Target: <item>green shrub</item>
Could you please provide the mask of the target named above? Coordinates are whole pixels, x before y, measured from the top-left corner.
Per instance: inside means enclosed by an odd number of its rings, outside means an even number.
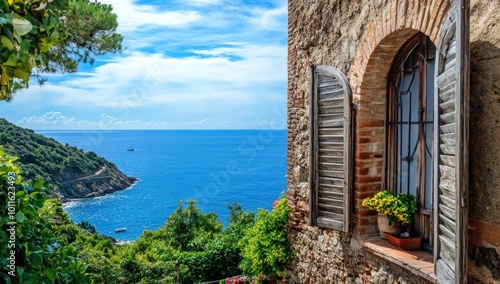
[[[77,252],[73,246],[61,244],[54,235],[57,230],[58,224],[66,220],[58,201],[48,199],[46,192],[48,184],[42,181],[28,184],[21,183],[20,171],[13,163],[16,159],[5,153],[0,146],[0,228],[0,243],[9,245],[9,250],[5,249],[0,250],[0,278],[6,283],[89,283],[90,279],[85,273],[86,265],[77,259]],[[15,257],[12,263],[7,259]]]
[[[244,237],[240,243],[243,259],[240,266],[245,275],[265,275],[272,278],[281,278],[286,276],[285,267],[290,258],[291,254],[289,243],[287,239],[287,223],[289,211],[285,197],[282,197],[275,205],[272,212],[261,209],[258,210],[257,219],[253,227],[246,231]]]

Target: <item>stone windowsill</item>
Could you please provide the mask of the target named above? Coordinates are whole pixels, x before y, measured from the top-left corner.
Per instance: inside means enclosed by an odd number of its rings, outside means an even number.
[[[363,240],[363,248],[367,251],[387,261],[395,264],[411,272],[419,277],[423,278],[433,283],[437,283],[437,279],[434,270],[433,255],[427,252],[421,251],[406,251],[396,247],[386,241],[379,236],[370,236]]]

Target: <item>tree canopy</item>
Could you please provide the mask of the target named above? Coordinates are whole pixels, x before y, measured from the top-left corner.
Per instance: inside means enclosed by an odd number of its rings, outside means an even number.
[[[117,26],[117,16],[112,11],[112,6],[88,0],[0,0],[0,100],[10,100],[15,92],[29,86],[30,77],[35,76],[42,85],[45,80],[42,75],[43,73],[66,72],[76,72],[79,63],[94,63],[95,56],[122,51],[122,36],[116,32]]]

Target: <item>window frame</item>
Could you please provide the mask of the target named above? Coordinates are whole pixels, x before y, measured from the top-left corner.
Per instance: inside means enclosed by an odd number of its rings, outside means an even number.
[[[386,137],[385,142],[386,146],[385,165],[385,188],[393,193],[397,193],[398,186],[396,185],[397,179],[398,172],[397,165],[397,129],[396,106],[394,102],[396,94],[394,87],[398,82],[393,82],[400,80],[400,65],[404,63],[409,56],[418,48],[425,48],[425,50],[415,51],[424,53],[425,58],[419,57],[418,82],[418,103],[417,110],[420,111],[422,106],[426,110],[431,107],[433,111],[435,106],[427,106],[427,101],[431,98],[434,102],[434,86],[430,86],[431,82],[428,82],[428,67],[427,60],[435,58],[436,50],[435,46],[425,34],[418,32],[407,41],[403,45],[397,53],[392,62],[387,81]],[[419,188],[416,192],[415,196],[419,207],[415,217],[415,226],[417,230],[422,237],[427,237],[429,243],[423,244],[425,251],[432,252],[434,229],[432,225],[432,219],[433,217],[432,208],[423,208],[425,205],[425,189]],[[434,172],[432,170],[429,176],[426,176],[426,159],[428,159],[425,148],[425,135],[420,132],[416,155],[425,157],[423,163],[421,159],[417,166],[416,181],[418,186],[426,183],[426,179],[433,179]],[[432,120],[432,135],[434,135],[434,116],[423,119],[426,121]],[[433,189],[433,183],[430,184],[430,194],[431,204],[434,200]],[[431,144],[431,156],[429,161],[433,164],[432,159],[434,143]],[[419,124],[418,132],[425,131],[420,128],[423,126]],[[429,91],[429,87],[432,87],[432,91]]]

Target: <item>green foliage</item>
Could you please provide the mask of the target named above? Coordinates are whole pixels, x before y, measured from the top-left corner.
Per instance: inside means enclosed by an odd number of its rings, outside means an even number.
[[[2,203],[0,210],[0,243],[8,243],[10,236],[7,231],[10,221],[8,211],[8,188],[15,185],[16,211],[12,218],[17,222],[15,233],[16,278],[9,276],[8,258],[9,250],[0,250],[0,282],[13,283],[21,282],[26,283],[177,283],[177,274],[183,283],[197,283],[229,278],[244,272],[255,276],[246,278],[259,284],[267,278],[262,273],[272,278],[284,276],[284,266],[289,256],[289,250],[286,238],[286,227],[288,208],[284,198],[279,201],[271,213],[261,209],[256,221],[253,212],[244,211],[238,203],[228,205],[230,211],[229,224],[225,229],[215,213],[203,213],[193,200],[188,201],[186,207],[182,201],[176,210],[169,216],[164,225],[155,231],[145,231],[136,241],[119,245],[113,238],[101,235],[95,232],[95,227],[85,221],[75,225],[64,211],[60,202],[47,197],[48,184],[40,181],[28,184],[21,183],[20,170],[12,163],[16,160],[0,149],[0,199]]]
[[[240,274],[242,273],[238,266],[242,259],[241,254],[241,250],[238,241],[241,237],[254,223],[255,218],[253,212],[244,211],[239,204],[236,202],[228,206],[230,210],[229,225],[224,231],[211,237],[204,237],[201,235],[193,241],[198,245],[198,251],[183,253],[180,258],[182,264],[185,269],[180,277],[184,282],[193,283],[221,279]]]
[[[54,140],[35,133],[31,130],[22,128],[10,123],[4,119],[0,119],[0,145],[4,145],[5,151],[11,155],[19,157],[20,168],[26,181],[31,181],[42,179],[48,182],[55,191],[61,190],[64,188],[63,184],[68,180],[91,175],[100,170],[101,168],[106,167],[108,176],[119,172],[115,165],[98,156],[93,152],[84,152],[72,146],[62,144]],[[66,188],[73,184],[66,184]]]
[[[61,0],[55,1],[33,0],[2,0],[0,6],[0,100],[9,100],[16,91],[28,87],[29,79],[34,69],[41,84],[44,80],[38,73],[43,72],[75,72],[79,62],[93,62],[96,55],[121,51],[122,36],[116,33],[117,22],[111,6],[87,0]]]
[[[203,239],[219,233],[222,231],[223,226],[215,213],[211,213],[203,214],[199,208],[195,204],[195,200],[189,200],[186,210],[183,207],[183,202],[181,201],[177,209],[167,220],[165,226],[165,237],[168,241],[168,245],[172,247],[183,251],[188,250],[198,250],[203,244]],[[204,238],[201,240],[196,238]]]
[[[67,223],[69,219],[62,209],[61,205],[57,201],[49,199],[46,194],[47,184],[41,181],[28,184],[22,184],[19,168],[13,164],[14,159],[0,148],[0,228],[0,243],[8,245],[9,250],[5,249],[0,250],[0,277],[6,283],[51,283],[55,282],[72,283],[89,283],[90,279],[85,273],[85,264],[77,259],[77,252],[72,245],[62,245],[54,234],[58,228],[59,224]],[[15,270],[8,259],[15,256]]]
[[[79,62],[90,63],[92,64],[95,60],[95,56],[119,52],[122,50],[121,43],[123,39],[121,35],[116,33],[117,23],[117,18],[116,14],[112,13],[112,6],[94,1],[86,0],[70,0],[66,10],[61,12],[61,20],[62,24],[59,33],[63,35],[56,46],[47,50],[43,67],[40,71],[49,72],[75,72]]]
[[[101,235],[97,233],[92,233],[73,224],[70,225],[62,226],[58,232],[58,237],[62,244],[69,244],[78,249],[79,252],[78,257],[79,260],[87,265],[86,274],[87,272],[92,282],[93,283],[121,283],[118,281],[120,273],[118,265],[118,254],[121,248],[114,243],[114,240],[109,237]],[[128,282],[120,282],[124,284]]]
[[[387,191],[383,191],[378,193],[372,198],[367,198],[363,200],[362,205],[371,209],[375,210],[380,213],[387,215],[390,225],[397,221],[398,221],[405,225],[409,225],[413,223],[414,218],[414,214],[417,210],[417,206],[413,195],[399,194],[393,194]]]
[[[240,266],[245,275],[266,275],[272,278],[285,277],[285,266],[291,256],[291,252],[287,236],[287,224],[289,209],[284,196],[276,203],[272,212],[261,209],[258,210],[257,219],[254,226],[245,232],[244,238],[240,242],[243,259]]]
[[[39,1],[15,0],[5,0],[0,2],[0,36],[2,44],[0,51],[0,67],[1,71],[0,90],[0,100],[8,100],[14,92],[22,88],[28,87],[29,80],[33,68],[42,65],[43,51],[40,47],[45,44],[47,50],[57,42],[58,34],[58,30],[60,26],[58,10],[63,10],[67,4],[67,1],[52,1],[49,6]]]
[[[181,201],[178,207],[168,218],[165,224],[156,231],[146,231],[134,242],[121,247],[117,257],[120,272],[119,283],[157,282],[172,283],[176,282],[176,264],[178,260],[180,269],[179,276],[183,283],[197,283],[225,278],[242,273],[238,266],[241,259],[241,250],[238,244],[238,240],[241,234],[254,223],[254,216],[252,212],[243,211],[240,205],[236,203],[229,205],[230,211],[229,226],[224,230],[220,221],[214,213],[203,213],[191,199],[185,208]]]
[[[81,221],[81,222],[77,224],[77,226],[89,232],[90,233],[96,233],[96,230],[95,226],[94,226],[87,221]]]

